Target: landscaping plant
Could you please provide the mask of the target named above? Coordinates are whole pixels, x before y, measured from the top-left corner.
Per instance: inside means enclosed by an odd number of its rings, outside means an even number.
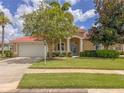
[[[80,53],[80,57],[94,57],[107,58],[118,58],[120,54],[118,51],[112,50],[95,50],[97,51],[94,50],[92,51],[85,51]]]
[[[119,42],[120,43],[124,43],[124,5],[123,0],[94,0],[96,5],[96,13],[98,16],[97,20],[96,21],[96,22],[92,28],[91,30],[90,28],[90,41],[94,43],[95,45],[102,44],[107,51],[109,47],[109,46]]]

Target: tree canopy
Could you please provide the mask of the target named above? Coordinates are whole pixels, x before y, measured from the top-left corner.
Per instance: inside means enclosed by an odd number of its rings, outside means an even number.
[[[2,26],[7,24],[8,22],[9,24],[9,20],[1,10],[0,11],[0,25]]]
[[[91,30],[91,36],[90,40],[95,44],[103,44],[104,46],[104,47],[108,48],[109,45],[112,45],[119,42],[120,40],[124,35],[124,29],[122,29],[124,25],[124,3],[118,0],[95,0],[96,8],[96,14],[97,12],[99,16],[96,21],[95,25]]]
[[[26,35],[37,36],[40,38],[44,38],[51,47],[49,47],[49,53],[50,55],[48,56],[52,57],[52,52],[54,48],[53,47],[53,43],[58,42],[59,42],[61,38],[61,40],[66,38],[70,36],[76,31],[76,27],[75,26],[73,23],[74,19],[73,20],[73,15],[67,11],[71,5],[69,3],[65,3],[62,5],[61,5],[57,2],[50,2],[49,4],[44,7],[45,6],[41,6],[44,4],[41,4],[40,8],[32,13],[24,16],[24,31],[23,31]]]
[[[0,25],[2,28],[2,57],[4,54],[4,38],[5,30],[5,26],[8,22],[9,24],[9,19],[5,16],[4,12],[0,10]]]

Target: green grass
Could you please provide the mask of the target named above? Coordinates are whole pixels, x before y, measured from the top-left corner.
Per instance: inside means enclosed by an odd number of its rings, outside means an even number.
[[[122,75],[114,75],[98,74],[82,74],[76,73],[70,74],[68,73],[64,74],[66,73],[61,74],[57,74],[53,73],[55,74],[28,74],[24,75],[24,76],[19,85],[18,88],[30,88],[28,89],[35,88],[124,88],[124,76]]]
[[[59,60],[51,60],[47,61],[47,65],[46,63],[45,65],[43,61],[37,62],[35,62],[30,68],[38,69],[36,68],[43,69],[72,69],[70,68],[75,69],[100,69],[115,70],[124,70],[124,59],[108,59],[92,58],[81,58],[83,59],[79,58],[75,59],[77,58],[69,58],[71,59]]]

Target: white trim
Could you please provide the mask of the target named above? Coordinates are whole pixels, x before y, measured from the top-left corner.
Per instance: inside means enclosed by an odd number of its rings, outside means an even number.
[[[62,52],[62,44],[65,44],[63,43],[62,42],[60,38],[59,46],[60,50],[59,48],[60,52],[61,54]]]
[[[69,37],[69,39],[76,38],[83,39],[85,39],[81,37],[76,35],[71,36],[73,37]]]
[[[80,52],[83,52],[83,39],[80,39]]]
[[[70,52],[70,38],[67,38],[67,52]]]

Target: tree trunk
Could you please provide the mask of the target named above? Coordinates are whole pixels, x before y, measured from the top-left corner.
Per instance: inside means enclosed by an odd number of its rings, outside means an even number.
[[[5,31],[4,30],[5,26],[3,24],[2,26],[2,56],[4,56],[4,37]]]
[[[50,43],[49,48],[49,58],[52,59],[53,57],[52,53],[53,51],[53,43]]]
[[[59,45],[60,49],[60,54],[62,54],[62,47],[61,46],[62,42],[60,38],[60,45],[59,43],[60,47]]]
[[[55,52],[55,41],[53,41],[52,46],[52,52]]]

